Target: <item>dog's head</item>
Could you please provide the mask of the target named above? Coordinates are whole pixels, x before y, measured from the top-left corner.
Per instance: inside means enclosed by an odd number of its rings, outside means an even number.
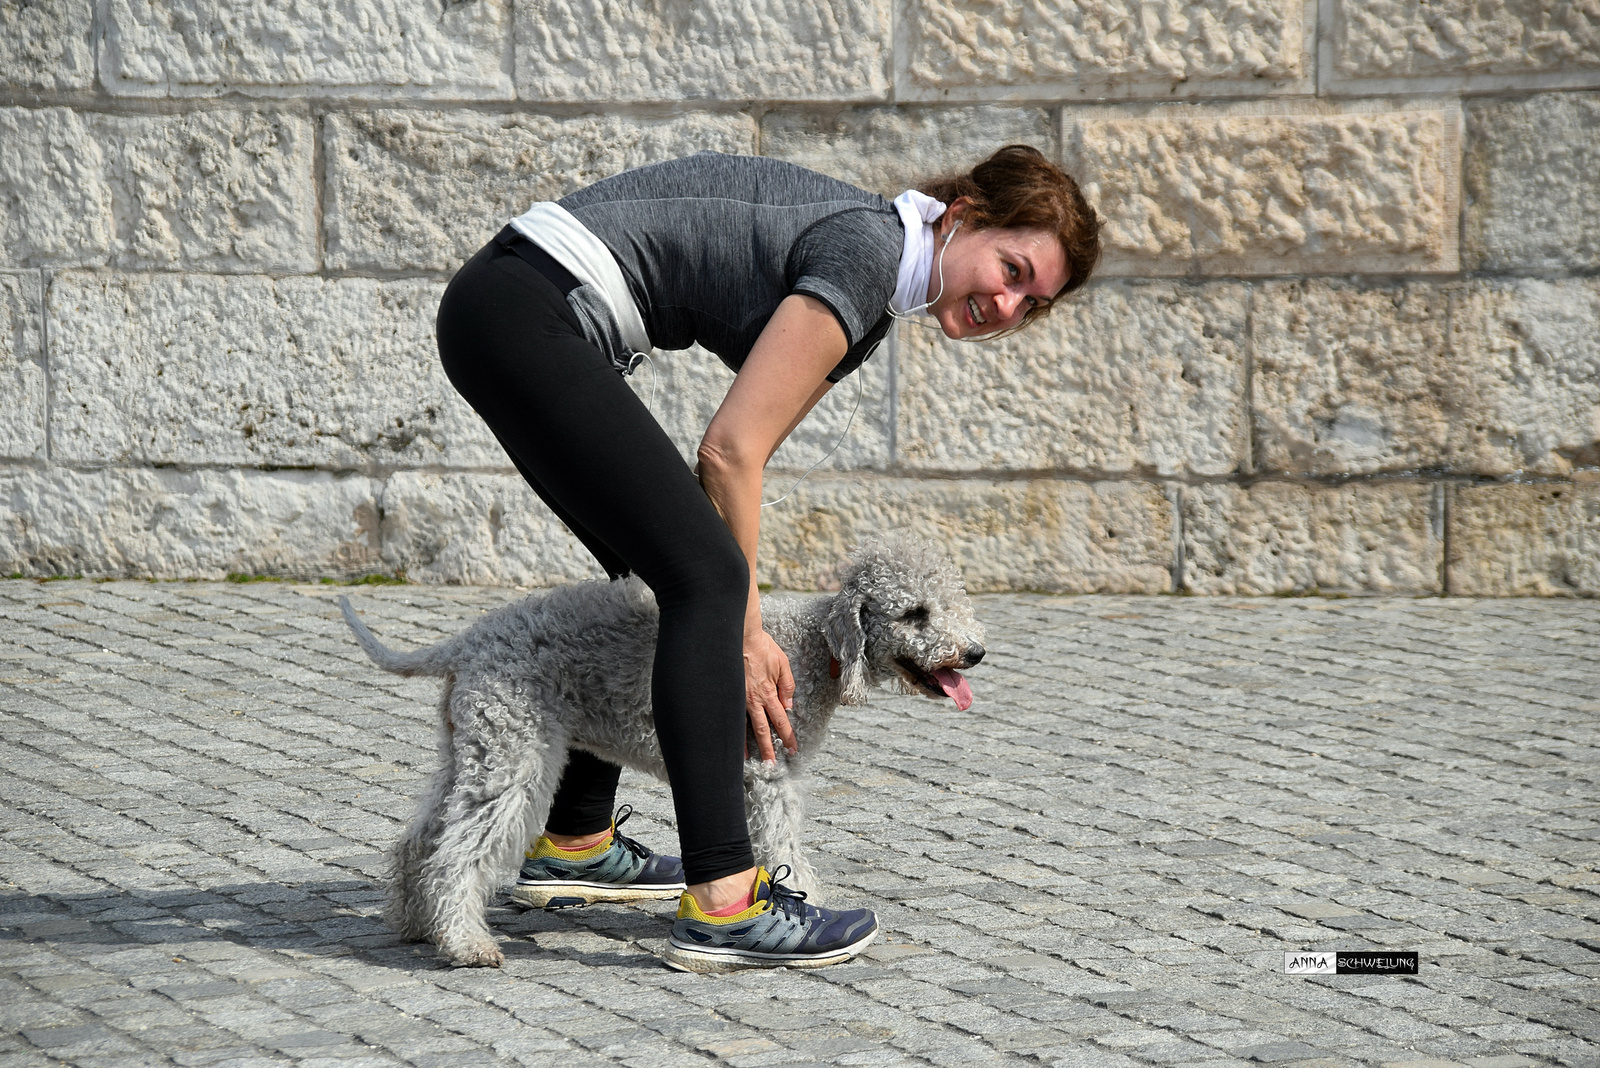
[[[827,619],[828,646],[840,665],[841,703],[854,705],[865,702],[870,685],[892,678],[899,679],[905,692],[952,699],[962,711],[972,704],[972,691],[958,670],[972,667],[984,657],[983,630],[976,620],[960,576],[950,558],[925,538],[900,531],[866,541],[854,551]]]

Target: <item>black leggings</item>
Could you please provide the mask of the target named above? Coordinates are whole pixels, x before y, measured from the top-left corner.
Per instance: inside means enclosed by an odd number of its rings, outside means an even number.
[[[436,323],[442,365],[455,387],[486,421],[528,483],[614,578],[634,572],[652,589],[659,607],[660,623],[652,679],[654,719],[674,798],[686,878],[691,883],[710,881],[754,866],[743,803],[744,690],[742,638],[749,579],[745,555],[668,436],[598,348],[586,340],[560,289],[517,255],[492,242],[463,266],[444,293]],[[572,751],[546,825],[554,833],[583,834],[609,827],[619,769],[588,754]]]

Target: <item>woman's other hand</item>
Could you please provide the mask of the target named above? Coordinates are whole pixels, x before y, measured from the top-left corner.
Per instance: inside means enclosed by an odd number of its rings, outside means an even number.
[[[746,682],[747,711],[761,761],[776,761],[774,738],[780,739],[791,756],[797,753],[797,745],[788,715],[792,708],[795,685],[787,655],[763,629],[746,634],[743,651]]]

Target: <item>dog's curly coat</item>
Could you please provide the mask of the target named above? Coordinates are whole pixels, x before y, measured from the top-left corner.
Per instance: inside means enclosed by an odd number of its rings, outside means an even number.
[[[490,894],[512,876],[528,842],[541,831],[570,746],[665,780],[651,714],[650,683],[657,619],[653,595],[636,577],[613,582],[586,582],[537,594],[488,614],[455,638],[416,652],[399,654],[384,647],[341,598],[344,617],[373,661],[391,673],[444,676],[438,739],[442,761],[407,832],[394,847],[386,921],[407,938],[433,940],[456,964],[498,966],[503,959],[484,918]],[[905,691],[952,698],[964,709],[971,693],[954,669],[970,667],[983,657],[982,635],[958,573],[949,558],[920,536],[898,533],[868,541],[853,553],[837,595],[763,597],[763,625],[789,657],[796,684],[792,722],[800,755],[770,763],[748,758],[744,772],[747,816],[757,861],[770,869],[782,862],[794,869],[790,884],[817,897],[817,880],[799,847],[804,795],[797,779],[805,759],[820,751],[835,707],[863,703],[872,685],[897,679]]]

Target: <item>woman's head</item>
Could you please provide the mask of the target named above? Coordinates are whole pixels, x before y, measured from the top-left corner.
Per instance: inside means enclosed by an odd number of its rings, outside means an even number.
[[[1031,146],[1008,144],[966,173],[946,176],[921,184],[921,191],[949,205],[936,226],[935,255],[944,254],[944,285],[941,292],[936,269],[931,288],[939,295],[929,309],[950,337],[972,337],[1018,327],[1046,314],[1052,301],[1086,283],[1100,255],[1099,220],[1072,179]]]

